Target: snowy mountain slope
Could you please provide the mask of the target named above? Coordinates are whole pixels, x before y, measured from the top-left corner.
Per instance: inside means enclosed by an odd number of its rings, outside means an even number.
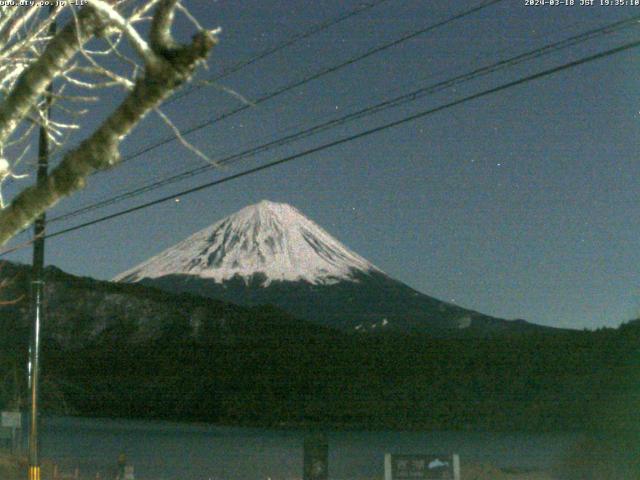
[[[379,272],[380,270],[363,258],[351,251],[290,205],[265,201],[249,206],[201,231],[128,271],[116,276],[115,281],[135,282],[144,278],[151,279],[173,274],[194,275],[221,283],[238,276],[247,279],[259,273],[264,279],[263,286],[267,286],[273,281],[304,281],[315,285],[336,283],[342,280],[354,280],[354,272]]]
[[[264,201],[242,209],[116,277],[115,281],[140,283],[175,293],[184,292],[226,301],[245,306],[274,305],[297,317],[325,326],[359,332],[387,330],[443,334],[454,331],[465,331],[467,335],[527,330],[538,327],[523,321],[513,322],[495,318],[430,297],[389,276],[362,257],[351,251],[290,205]]]

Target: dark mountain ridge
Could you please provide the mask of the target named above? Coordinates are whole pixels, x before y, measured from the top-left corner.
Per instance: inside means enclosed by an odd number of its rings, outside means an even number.
[[[493,317],[441,301],[412,289],[403,283],[377,272],[364,273],[354,272],[352,281],[345,281],[327,285],[315,285],[308,282],[274,281],[265,286],[263,276],[259,273],[248,279],[238,276],[221,283],[194,275],[168,275],[153,279],[145,278],[139,281],[140,284],[176,293],[192,293],[197,295],[221,300],[248,307],[269,304],[274,305],[296,317],[305,319],[317,324],[349,332],[372,333],[388,330],[416,334],[422,333],[435,336],[476,336],[541,331],[551,332],[559,329],[537,325],[523,320],[506,320]]]
[[[524,322],[502,320],[430,297],[389,276],[380,269],[342,244],[291,205],[263,201],[255,205],[251,205],[219,221],[116,277],[120,282],[141,283],[174,293],[186,292],[247,306],[272,304],[297,317],[325,326],[349,332],[366,332],[386,330],[437,335],[485,335],[510,331],[515,332],[551,329]]]
[[[299,335],[326,332],[325,328],[294,318],[282,311],[270,306],[248,308],[187,293],[172,294],[165,291],[137,284],[125,284],[75,276],[64,272],[56,267],[50,266],[45,269],[45,310],[46,320],[43,326],[43,336],[67,348],[79,348],[118,329],[127,331],[127,343],[138,343],[159,338],[172,328],[180,328],[195,338],[207,334],[207,328],[211,328],[213,324],[226,325],[234,324],[243,325],[249,329],[268,328],[260,325],[260,319],[269,319],[269,328],[273,328],[276,321],[291,334]],[[0,300],[10,301],[17,300],[1,307],[0,327],[25,331],[29,323],[29,305],[28,301],[31,273],[31,267],[0,261],[0,275],[10,281],[1,293]]]
[[[242,307],[189,294],[174,295],[140,285],[117,284],[72,276],[52,267],[46,269],[46,313],[43,329],[43,404],[46,410],[93,416],[113,416],[205,421],[225,424],[420,429],[522,429],[547,430],[587,428],[595,418],[593,410],[609,398],[622,398],[637,389],[637,371],[629,361],[636,353],[640,331],[637,323],[595,332],[542,330],[516,331],[509,329],[489,336],[465,335],[468,329],[458,330],[456,336],[439,336],[390,330],[364,335],[335,330],[294,318],[275,307]],[[9,407],[17,390],[25,398],[26,385],[11,385],[14,378],[24,382],[29,321],[26,297],[29,285],[29,267],[2,263],[2,276],[14,280],[2,293],[3,300],[24,298],[16,304],[0,306],[0,365],[4,373],[0,387],[0,403]]]

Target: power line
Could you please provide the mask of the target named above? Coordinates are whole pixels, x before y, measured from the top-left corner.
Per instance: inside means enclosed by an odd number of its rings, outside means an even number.
[[[350,18],[363,13],[390,0],[375,0],[370,3],[362,3],[357,8],[353,9],[326,21],[313,26],[307,31],[294,35],[288,39],[272,47],[268,48],[245,60],[237,63],[226,68],[220,73],[208,79],[206,83],[211,83],[216,82],[240,70],[282,50],[300,41],[330,28]],[[165,106],[187,96],[202,88],[204,85],[196,85],[188,90],[175,95],[164,102]],[[137,152],[130,158],[125,158],[123,161],[133,158],[146,152]]]
[[[182,136],[188,135],[245,110],[250,106],[254,106],[273,98],[281,94],[341,69],[352,64],[393,47],[421,35],[429,32],[465,17],[478,12],[488,7],[501,2],[505,0],[488,0],[477,6],[461,12],[423,28],[407,34],[393,41],[368,50],[362,54],[352,58],[342,63],[325,69],[318,72],[263,96],[256,100],[250,105],[244,105],[236,109],[213,118],[205,122],[180,132]],[[161,146],[172,142],[176,140],[176,135],[171,136],[142,149],[128,156],[123,157],[120,163],[124,163],[140,156]],[[51,220],[59,220],[62,218],[58,217]]]
[[[207,183],[112,214],[46,235],[44,238],[53,238],[115,218],[168,201],[180,196],[184,196],[289,162],[333,147],[360,139],[385,130],[399,126],[483,97],[496,93],[581,65],[632,49],[640,46],[640,40],[592,55],[515,80],[462,98],[440,106],[416,113],[398,120],[340,139],[315,147],[221,179]],[[31,243],[29,242],[1,252],[0,257],[13,252]]]
[[[249,58],[243,61],[224,69],[221,73],[210,78],[207,82],[216,82],[240,70],[301,41],[340,23],[375,7],[390,0],[379,0],[369,3],[365,3],[350,11],[331,19],[313,26],[312,28],[299,34],[294,35],[289,39],[282,42],[270,48],[268,48]],[[165,104],[171,103],[185,97],[202,88],[204,86],[198,85],[169,99]]]
[[[423,28],[405,35],[395,40],[374,48],[341,63],[327,68],[277,89],[254,100],[250,104],[246,104],[182,131],[181,135],[188,135],[232,116],[260,104],[317,79],[330,74],[379,53],[387,50],[409,40],[439,28],[480,11],[505,0],[490,0],[480,5],[459,13]],[[176,140],[176,135],[171,135],[153,144],[123,158],[120,163],[125,163],[143,155],[159,147],[172,142]]]
[[[292,142],[369,115],[410,102],[445,89],[498,71],[578,44],[636,23],[640,20],[640,15],[597,28],[557,42],[552,43],[507,59],[504,59],[443,81],[435,83],[343,116],[314,126],[272,141],[226,157],[217,161],[218,165],[224,165]],[[215,165],[205,165],[166,178],[93,204],[50,219],[50,222],[61,221],[85,213],[111,205],[156,189],[214,169]]]

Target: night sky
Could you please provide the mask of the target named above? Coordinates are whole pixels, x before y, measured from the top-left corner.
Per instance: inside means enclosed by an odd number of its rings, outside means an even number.
[[[523,319],[546,325],[576,328],[612,327],[640,315],[640,161],[640,77],[639,49],[632,49],[439,112],[396,127],[188,196],[52,239],[47,244],[47,262],[74,274],[108,279],[244,206],[265,199],[292,204],[342,242],[392,276],[429,295],[494,316]],[[525,0],[506,0],[467,17],[403,43],[269,100],[187,137],[214,160],[419,88],[640,13],[640,7],[622,6],[565,6],[525,6]],[[228,89],[250,100],[477,5],[478,1],[388,0],[236,72],[215,85],[198,89],[162,108],[183,130],[243,105]],[[100,210],[49,225],[52,232],[308,149],[640,38],[639,24],[370,116]],[[363,3],[356,1],[193,0],[184,2],[203,25],[224,29],[203,80]],[[84,192],[59,204],[49,215],[53,217],[205,163],[175,141],[92,178]],[[125,143],[122,155],[127,156],[172,134],[156,117],[151,115]],[[8,259],[30,262],[30,249],[9,255]],[[7,197],[29,182],[18,181],[6,187]],[[177,33],[184,38],[193,31],[182,21]],[[12,245],[29,239],[21,234]]]

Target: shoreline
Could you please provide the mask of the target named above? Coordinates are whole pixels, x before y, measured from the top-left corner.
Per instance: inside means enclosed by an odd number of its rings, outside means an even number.
[[[555,480],[551,472],[543,470],[519,469],[512,468],[506,469],[501,469],[489,463],[471,463],[466,466],[463,461],[461,472],[461,480]],[[27,457],[18,457],[2,452],[0,456],[0,477],[4,480],[24,480],[27,470]],[[42,460],[41,469],[42,480],[52,480],[55,463],[47,458]],[[94,480],[98,472],[80,471],[79,470],[79,480]],[[384,480],[382,475],[374,477],[364,475],[360,477],[354,477],[353,480]],[[301,477],[283,479],[273,476],[270,480],[301,480]],[[143,472],[136,472],[141,480],[154,480],[145,476]],[[104,472],[100,472],[103,480],[113,480]],[[67,474],[66,469],[59,472]],[[73,461],[68,462],[73,465]],[[79,460],[76,464],[80,464]]]
[[[401,433],[431,433],[448,432],[478,434],[494,434],[573,435],[578,436],[593,433],[586,429],[491,429],[469,426],[464,428],[448,427],[444,426],[437,428],[414,426],[399,427],[392,425],[366,425],[362,424],[295,422],[262,423],[223,421],[214,422],[212,421],[181,419],[169,419],[161,417],[91,416],[66,414],[44,413],[41,418],[45,422],[50,420],[65,419],[75,421],[101,421],[113,423],[122,422],[129,422],[152,423],[171,427],[182,426],[193,428],[234,428],[268,430],[276,432],[299,432],[374,433],[388,432]]]

